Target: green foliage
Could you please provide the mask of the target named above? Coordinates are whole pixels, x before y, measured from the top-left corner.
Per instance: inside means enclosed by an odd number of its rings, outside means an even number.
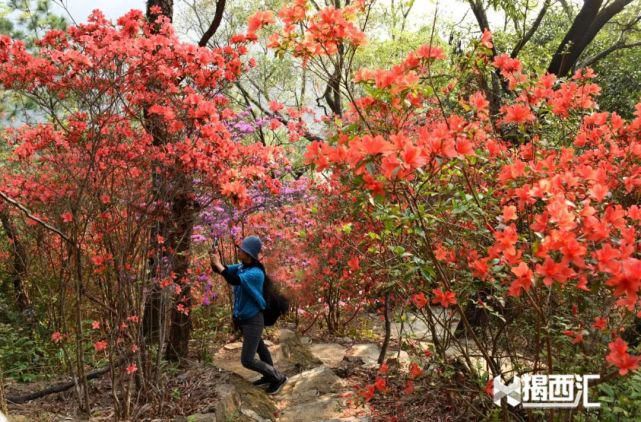
[[[598,390],[600,394],[598,400],[601,404],[599,420],[604,421],[632,421],[637,420],[641,414],[641,371],[636,371],[630,376],[619,378],[611,382],[600,384]]]
[[[635,109],[634,107],[641,97],[641,70],[634,65],[641,59],[641,51],[633,50],[623,51],[611,55],[608,59],[595,65],[594,68],[599,76],[598,80],[602,89],[602,93],[599,101],[601,108],[606,111],[615,111],[622,116],[626,118],[632,118]]]
[[[354,68],[388,68],[402,61],[407,55],[411,51],[415,50],[422,45],[430,42],[431,37],[434,45],[443,44],[437,34],[432,35],[431,27],[425,26],[415,32],[405,31],[397,33],[394,38],[381,37],[381,39],[370,39],[368,44],[364,47],[358,50],[354,62]]]
[[[231,323],[230,308],[220,301],[218,301],[208,306],[202,306],[194,307],[192,311],[193,313],[194,328],[192,332],[192,339],[195,344],[195,350],[200,360],[206,363],[210,363],[214,360],[211,352],[215,349],[218,344],[224,342],[225,337],[229,334]]]
[[[0,365],[3,369],[4,376],[12,378],[20,382],[30,382],[42,377],[48,367],[47,356],[48,352],[45,346],[40,342],[35,340],[26,333],[18,330],[12,325],[0,323],[0,337],[3,339],[0,343]]]
[[[52,368],[59,368],[62,358],[60,353],[47,338],[42,337],[37,330],[32,331],[24,325],[21,315],[17,314],[6,302],[8,295],[4,291],[0,296],[0,366],[5,378],[11,378],[20,382],[29,382],[39,379],[47,378],[58,371]]]

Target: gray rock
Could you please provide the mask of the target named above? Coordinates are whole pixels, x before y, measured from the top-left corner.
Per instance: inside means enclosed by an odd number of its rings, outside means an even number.
[[[356,344],[351,346],[346,352],[345,356],[352,357],[358,357],[362,358],[366,367],[373,367],[378,366],[378,358],[380,354],[380,348],[375,344]]]
[[[313,369],[305,371],[301,373],[291,377],[285,385],[281,393],[290,397],[292,401],[303,402],[311,400],[315,400],[319,396],[338,391],[344,387],[344,382],[328,367],[322,365]]]
[[[216,386],[216,393],[219,398],[216,408],[216,417],[218,421],[262,422],[275,420],[276,407],[268,395],[262,390],[252,385],[240,377],[234,374],[229,374],[228,382],[222,383]]]
[[[325,395],[315,399],[315,400],[286,408],[281,414],[279,418],[279,422],[307,422],[320,421],[330,419],[330,420],[340,413],[341,407],[341,400],[331,395]]]
[[[290,331],[291,334],[285,332],[285,336],[281,335],[280,350],[283,356],[283,360],[288,362],[288,366],[278,369],[284,371],[290,370],[294,372],[304,371],[318,366],[323,364],[323,362],[312,354],[309,347],[302,343],[299,336]],[[281,330],[281,333],[286,330]]]
[[[335,343],[320,343],[316,344],[309,345],[311,352],[314,356],[322,361],[326,366],[331,367],[335,367],[339,366],[345,355],[347,348],[339,344]]]
[[[284,328],[279,329],[278,337],[281,343],[282,342],[290,338],[295,337],[298,335],[292,330]]]

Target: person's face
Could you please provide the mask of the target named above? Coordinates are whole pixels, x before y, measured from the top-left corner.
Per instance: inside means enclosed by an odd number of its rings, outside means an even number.
[[[253,258],[246,253],[246,252],[241,249],[239,249],[239,258],[243,264],[250,264],[253,262]]]

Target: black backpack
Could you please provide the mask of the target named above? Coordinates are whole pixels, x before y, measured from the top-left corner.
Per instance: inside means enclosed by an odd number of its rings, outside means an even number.
[[[286,315],[290,309],[290,302],[288,298],[281,293],[279,289],[267,274],[262,264],[261,267],[265,275],[265,280],[263,286],[263,295],[266,302],[266,307],[263,312],[264,316],[264,322],[265,326],[273,326],[280,316]]]

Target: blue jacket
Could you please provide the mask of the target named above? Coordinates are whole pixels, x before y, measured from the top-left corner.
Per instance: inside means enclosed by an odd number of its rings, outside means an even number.
[[[260,311],[266,309],[266,302],[263,296],[264,273],[258,266],[247,266],[240,264],[228,265],[223,273],[227,281],[233,284],[234,300],[234,305],[233,316],[239,319],[247,319],[253,317]]]

